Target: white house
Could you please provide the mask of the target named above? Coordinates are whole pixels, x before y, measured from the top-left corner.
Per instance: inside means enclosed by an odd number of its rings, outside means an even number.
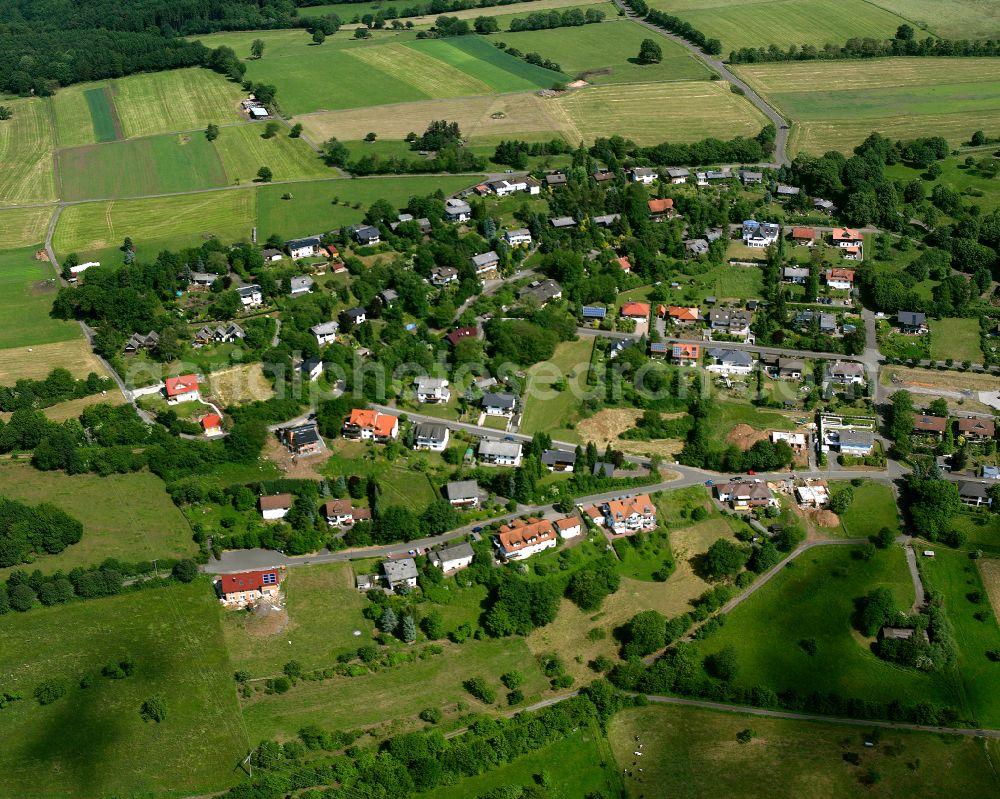
[[[532,241],[532,237],[530,231],[526,227],[505,232],[504,237],[505,241],[511,246],[515,246],[523,244],[531,245]]]
[[[474,557],[474,552],[472,547],[467,541],[450,546],[435,550],[430,555],[430,562],[439,568],[446,574],[450,574],[467,567],[471,564]]]
[[[471,260],[477,276],[482,277],[494,272],[499,268],[499,255],[494,251],[488,251],[488,252],[472,256]]]
[[[316,256],[317,251],[321,246],[321,239],[318,235],[306,238],[289,240],[285,244],[290,256],[294,259]]]
[[[315,337],[319,346],[324,346],[335,341],[339,326],[336,321],[330,321],[311,327],[310,331]]]
[[[480,501],[480,490],[475,480],[464,480],[462,481],[452,481],[446,484],[444,491],[445,496],[452,505],[458,507],[479,507]]]
[[[464,222],[469,220],[471,216],[471,206],[463,200],[452,198],[448,198],[445,203],[445,217],[448,221],[457,222]]]
[[[603,505],[606,526],[618,535],[628,533],[655,529],[657,522],[656,508],[649,495],[644,494],[634,497],[609,501]]]
[[[284,518],[291,509],[293,501],[292,495],[288,493],[276,494],[278,495],[264,496],[260,497],[259,504],[263,519],[268,520],[276,520]]]
[[[726,375],[746,375],[752,373],[754,366],[754,360],[750,353],[740,350],[716,348],[708,350],[707,354],[710,359],[706,367],[708,371]]]
[[[341,430],[346,438],[373,440],[383,443],[397,438],[399,429],[398,417],[373,410],[354,408]]]
[[[837,383],[850,384],[856,385],[865,383],[866,377],[865,369],[862,364],[854,362],[847,362],[837,361],[829,367],[828,375],[830,380]]]
[[[775,243],[779,237],[780,229],[777,224],[768,222],[758,222],[755,220],[747,220],[743,221],[742,236],[745,246],[752,248],[765,248]]]
[[[294,297],[306,294],[311,293],[314,283],[313,279],[308,276],[293,276],[290,281],[290,295]]]
[[[167,378],[164,382],[166,396],[168,404],[176,404],[191,401],[196,401],[200,399],[200,395],[197,376],[193,374],[189,374],[176,377]]]
[[[237,292],[244,307],[255,307],[260,306],[263,302],[262,292],[260,286],[255,284],[238,288]]]
[[[670,180],[671,184],[677,185],[686,183],[690,173],[688,169],[681,167],[670,167],[665,170]]]
[[[565,539],[577,537],[582,534],[583,529],[581,519],[577,516],[573,515],[561,519],[557,519],[554,523],[561,537]]]
[[[414,379],[414,384],[417,400],[422,403],[434,404],[441,403],[447,403],[450,399],[449,380],[441,378],[433,378],[425,376],[419,376]]]
[[[313,357],[304,360],[300,367],[302,375],[305,379],[311,382],[316,380],[322,375],[324,364],[320,358]]]
[[[451,283],[457,283],[459,279],[457,269],[449,266],[438,266],[431,269],[431,283],[436,286],[445,286]]]
[[[488,392],[483,395],[481,402],[482,409],[487,415],[502,416],[508,416],[515,412],[517,399],[515,395],[503,393],[492,393]]]
[[[649,185],[656,181],[657,177],[657,173],[655,169],[647,167],[636,167],[630,170],[630,175],[633,182],[641,183],[645,185]]]
[[[418,450],[427,450],[441,452],[446,449],[449,441],[450,432],[444,424],[438,423],[420,423],[414,426],[414,436],[413,449]]]
[[[519,442],[496,441],[490,440],[481,440],[478,449],[478,453],[480,464],[485,465],[505,466],[517,468],[521,465],[522,455],[522,448]]]
[[[394,591],[404,585],[414,589],[417,585],[418,572],[414,558],[402,558],[404,559],[383,561],[381,565],[388,587]]]

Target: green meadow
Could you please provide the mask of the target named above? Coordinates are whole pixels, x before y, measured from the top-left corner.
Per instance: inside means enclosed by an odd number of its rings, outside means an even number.
[[[52,319],[49,315],[57,288],[54,271],[49,263],[34,260],[36,246],[24,248],[0,251],[0,350],[17,347],[24,347],[71,340],[80,336],[79,327],[76,323]]]

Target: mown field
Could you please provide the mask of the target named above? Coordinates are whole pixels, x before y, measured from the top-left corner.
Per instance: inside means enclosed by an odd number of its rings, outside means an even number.
[[[290,138],[287,129],[283,127],[278,134],[268,140],[261,137],[265,126],[258,124],[222,127],[218,138],[213,143],[230,183],[247,183],[256,179],[257,170],[262,166],[268,166],[272,171],[274,180],[293,180],[336,175],[321,160],[303,139]]]
[[[216,792],[235,781],[234,769],[248,749],[247,731],[243,725],[220,628],[218,604],[207,580],[196,583],[8,615],[0,627],[0,666],[5,691],[22,693],[25,698],[3,709],[5,744],[0,751],[0,796],[11,799],[94,798],[110,796],[177,796]],[[67,693],[52,704],[41,706],[32,696],[33,689],[46,678],[63,681]],[[160,723],[145,723],[138,713],[143,700],[159,694],[166,703],[166,718]],[[129,655],[136,663],[135,674],[120,681],[100,676],[102,666]],[[82,689],[79,682],[87,674],[95,675],[90,686]]]
[[[795,151],[821,153],[833,148],[847,152],[874,130],[893,138],[911,138],[923,135],[942,135],[954,146],[966,142],[974,131],[1000,125],[1000,66],[995,59],[955,59],[901,58],[869,61],[808,62],[793,64],[769,64],[737,67],[737,72],[793,121],[792,144]]]
[[[851,799],[860,795],[876,797],[909,797],[927,799],[948,795],[987,798],[996,794],[1000,787],[990,761],[999,753],[995,741],[985,743],[969,738],[883,730],[874,736],[864,727],[758,717],[666,705],[653,705],[620,711],[609,724],[608,736],[618,767],[632,772],[625,780],[628,797],[659,796],[692,799],[708,796],[725,796],[733,799],[774,798]],[[755,733],[751,743],[737,743],[736,734],[748,728]],[[860,782],[872,769],[878,774],[878,783],[866,787]],[[849,752],[861,756],[857,767],[843,758]],[[641,759],[635,756],[637,735],[643,746]],[[864,747],[864,740],[878,739],[874,747]]]
[[[827,43],[842,44],[853,37],[891,38],[905,19],[864,0],[729,0],[652,0],[649,6],[677,15],[710,37],[721,39],[724,55],[739,47],[766,47],[772,43],[781,46],[809,44],[821,46]]]
[[[913,25],[925,29],[937,36],[953,39],[988,39],[1000,36],[1000,7],[992,0],[869,0],[872,4],[909,19]]]
[[[520,430],[529,435],[538,432],[544,432],[559,440],[578,441],[580,435],[568,427],[578,419],[582,393],[587,391],[586,377],[595,340],[588,338],[582,338],[577,341],[559,343],[551,360],[536,364],[527,370],[528,380],[525,395],[525,407]],[[553,388],[553,383],[566,380],[567,386],[565,390],[560,391]]]
[[[982,363],[983,355],[980,343],[980,327],[978,319],[952,318],[943,318],[930,321],[931,339],[931,359],[943,361],[951,359],[958,363],[968,360],[974,363]]]
[[[12,110],[12,119],[0,121],[0,205],[13,205],[44,202],[56,199],[56,192],[52,153],[53,141],[51,127],[46,100],[39,98],[9,100],[2,103]]]
[[[57,289],[55,273],[49,263],[34,260],[35,247],[22,248],[0,251],[0,351],[10,348],[19,348],[71,340],[82,337],[77,323],[54,320],[48,315]]]
[[[25,247],[41,241],[45,238],[46,229],[54,211],[52,206],[38,206],[29,208],[9,209],[0,209],[0,250],[4,250]]]
[[[157,558],[188,556],[196,550],[189,525],[166,493],[163,481],[149,472],[103,477],[88,474],[69,476],[62,472],[40,472],[27,463],[0,463],[0,494],[32,504],[50,502],[79,520],[84,526],[83,539],[56,555],[45,555],[34,565],[47,574],[59,570],[68,571],[74,567],[98,564],[111,556],[132,562]],[[4,576],[8,570],[0,570],[0,576]]]
[[[706,67],[683,47],[664,37],[658,41],[663,52],[663,60],[657,64],[643,65],[636,63],[641,41],[649,37],[648,30],[633,22],[623,20],[601,24],[594,24],[576,27],[502,34],[502,40],[524,52],[537,52],[558,63],[565,74],[595,83],[620,83],[708,79],[709,73]]]

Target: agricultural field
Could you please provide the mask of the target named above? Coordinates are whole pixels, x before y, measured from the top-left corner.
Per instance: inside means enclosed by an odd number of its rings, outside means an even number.
[[[608,23],[537,31],[503,32],[503,41],[523,52],[536,52],[558,63],[566,75],[601,84],[688,80],[707,80],[710,74],[704,64],[681,46],[668,39],[657,40],[665,56],[659,64],[643,65],[636,63],[641,41],[649,36],[648,30],[631,21],[616,21]],[[628,135],[628,130],[622,129],[622,135]]]
[[[941,361],[952,359],[958,363],[968,360],[974,363],[982,363],[983,355],[980,345],[980,329],[979,320],[975,318],[943,318],[929,321],[931,336],[930,358]]]
[[[540,11],[556,9],[599,7],[610,17],[616,13],[616,7],[610,3],[582,3],[578,0],[531,0],[527,2],[508,3],[504,5],[472,8],[449,12],[448,15],[461,19],[473,19],[479,16],[495,16],[500,18],[501,29],[507,28],[505,18],[510,17],[523,16]],[[353,25],[353,21],[368,13],[374,14],[395,10],[398,16],[404,9],[422,5],[411,0],[371,0],[370,2],[348,3],[339,3],[299,8],[299,15],[303,17],[336,14],[342,21],[346,27]],[[400,17],[400,19],[412,20],[417,27],[431,26],[438,15],[434,13],[416,17]]]
[[[874,130],[894,139],[933,135],[943,136],[954,146],[967,141],[974,130],[996,127],[1000,122],[1000,66],[995,59],[894,58],[869,61],[838,61],[738,66],[735,71],[793,121],[792,150],[817,154],[833,149],[847,152]]]
[[[56,190],[52,152],[53,138],[48,108],[45,100],[40,98],[10,100],[3,103],[12,110],[12,119],[0,121],[0,189],[0,205],[16,205],[51,201],[56,199]]]
[[[480,36],[467,36],[454,38],[420,40],[410,44],[411,48],[428,54],[484,83],[497,92],[509,92],[547,88],[565,79],[564,75],[529,63],[520,58],[514,57],[499,49],[487,38]]]
[[[558,345],[552,359],[536,364],[528,369],[528,381],[525,393],[525,409],[521,423],[520,431],[528,435],[538,432],[544,432],[559,440],[578,441],[580,436],[570,427],[578,418],[582,394],[588,391],[586,380],[595,339],[586,337],[574,342],[563,342]],[[553,387],[558,381],[566,381],[566,388],[562,390]]]
[[[69,147],[95,144],[97,140],[86,92],[94,88],[102,91],[106,84],[101,84],[79,84],[62,88],[49,99],[52,108],[55,127],[54,138],[57,145],[61,147]]]
[[[914,27],[919,27],[937,36],[950,39],[987,39],[1000,37],[1000,7],[992,0],[869,0],[872,4],[908,19]]]
[[[891,38],[905,19],[864,0],[731,0],[652,0],[650,6],[676,15],[711,37],[721,39],[723,54],[742,47],[766,47],[774,43],[783,49],[790,45],[810,44],[821,47],[828,43],[842,44],[852,37]]]
[[[206,579],[193,583],[7,615],[0,633],[0,670],[4,675],[4,691],[23,693],[25,698],[3,709],[6,743],[0,754],[0,769],[5,774],[0,793],[6,799],[50,799],[55,796],[88,799],[113,795],[176,796],[218,792],[234,781],[233,769],[247,751],[248,737],[241,718],[219,622],[219,606]],[[43,707],[31,695],[36,686],[48,678],[64,682],[66,695]],[[154,694],[164,697],[167,717],[159,724],[143,722],[138,712],[143,701]],[[129,655],[136,662],[135,674],[120,681],[100,676],[102,666]],[[94,676],[86,690],[78,684],[87,673]]]
[[[168,497],[162,480],[149,472],[103,477],[91,474],[69,476],[62,472],[40,472],[26,462],[0,464],[0,494],[32,504],[49,501],[83,523],[84,534],[80,542],[55,555],[45,555],[35,564],[45,573],[97,564],[110,557],[133,561],[190,556],[196,551],[190,527],[179,510]],[[5,577],[9,569],[0,572]]]
[[[77,323],[52,319],[49,314],[57,287],[55,274],[50,263],[34,260],[35,247],[0,251],[0,374],[3,373],[3,350],[33,346],[82,338]]]
[[[295,180],[322,177],[333,177],[336,173],[327,167],[303,139],[290,137],[284,127],[271,139],[263,139],[264,126],[251,124],[220,128],[219,136],[213,143],[220,159],[229,183],[249,183],[256,179],[257,170],[262,166],[268,166],[272,171],[274,180]]]
[[[85,378],[91,371],[102,374],[103,368],[75,323],[64,322],[65,328],[54,328],[54,335],[73,336],[48,344],[20,345],[0,350],[0,385],[12,385],[19,379],[43,379],[55,368],[65,368],[76,377]],[[0,253],[0,265],[4,255]],[[43,330],[45,326],[35,325]]]
[[[952,680],[946,676],[901,669],[876,657],[869,649],[869,641],[854,631],[851,621],[855,599],[880,586],[891,590],[900,608],[910,608],[915,597],[902,550],[897,546],[877,553],[870,561],[855,560],[849,546],[816,547],[800,556],[762,588],[730,613],[723,629],[696,645],[700,655],[712,654],[731,644],[736,650],[739,670],[735,683],[742,685],[764,685],[775,691],[793,690],[802,695],[830,692],[846,697],[888,702],[895,699],[911,703],[922,700],[966,710]],[[810,657],[798,642],[812,638],[817,644],[817,653]]]
[[[0,208],[0,250],[6,250],[26,247],[43,240],[54,210],[52,206],[37,206],[28,208],[10,209]]]
[[[741,799],[765,796],[786,799],[807,795],[816,799],[852,799],[860,795],[930,799],[944,795],[988,797],[1000,790],[991,762],[998,754],[995,741],[988,744],[968,738],[883,730],[874,735],[865,727],[761,717],[658,704],[621,711],[609,723],[608,738],[618,766],[633,772],[625,780],[628,796],[667,796],[685,799],[707,796],[723,796]],[[632,768],[637,735],[643,746],[642,774]],[[865,788],[860,781],[871,769],[879,774],[878,784]],[[736,734],[750,728],[755,734],[750,743],[738,743]],[[857,767],[846,761],[843,755],[854,752],[861,757]],[[877,740],[875,747],[864,747],[864,740]]]

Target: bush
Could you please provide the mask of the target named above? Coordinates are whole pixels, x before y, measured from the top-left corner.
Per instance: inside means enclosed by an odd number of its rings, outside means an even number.
[[[419,713],[419,718],[424,721],[431,724],[438,724],[443,718],[443,712],[438,708],[426,708]]]
[[[160,695],[155,695],[143,701],[140,710],[140,716],[144,721],[158,723],[163,721],[166,716],[166,703],[164,698]]]
[[[516,670],[512,670],[501,675],[500,680],[505,687],[512,691],[518,689],[524,682],[524,677],[522,673]]]
[[[173,576],[182,583],[189,583],[193,581],[198,573],[198,567],[194,560],[187,559],[176,562],[172,570]]]
[[[291,687],[291,681],[285,676],[280,676],[270,681],[270,686],[274,692],[282,694],[288,691]]]
[[[518,689],[510,691],[507,695],[507,699],[508,705],[513,706],[522,703],[524,700],[524,695],[522,691]]]
[[[66,687],[63,681],[59,679],[53,678],[44,681],[37,686],[34,690],[33,695],[41,705],[47,705],[56,701],[66,694]]]
[[[496,700],[496,691],[481,677],[473,677],[463,681],[463,687],[473,696],[486,704],[493,704]]]
[[[698,506],[692,510],[690,517],[692,521],[697,522],[701,521],[707,518],[709,514],[706,508],[702,506]]]

